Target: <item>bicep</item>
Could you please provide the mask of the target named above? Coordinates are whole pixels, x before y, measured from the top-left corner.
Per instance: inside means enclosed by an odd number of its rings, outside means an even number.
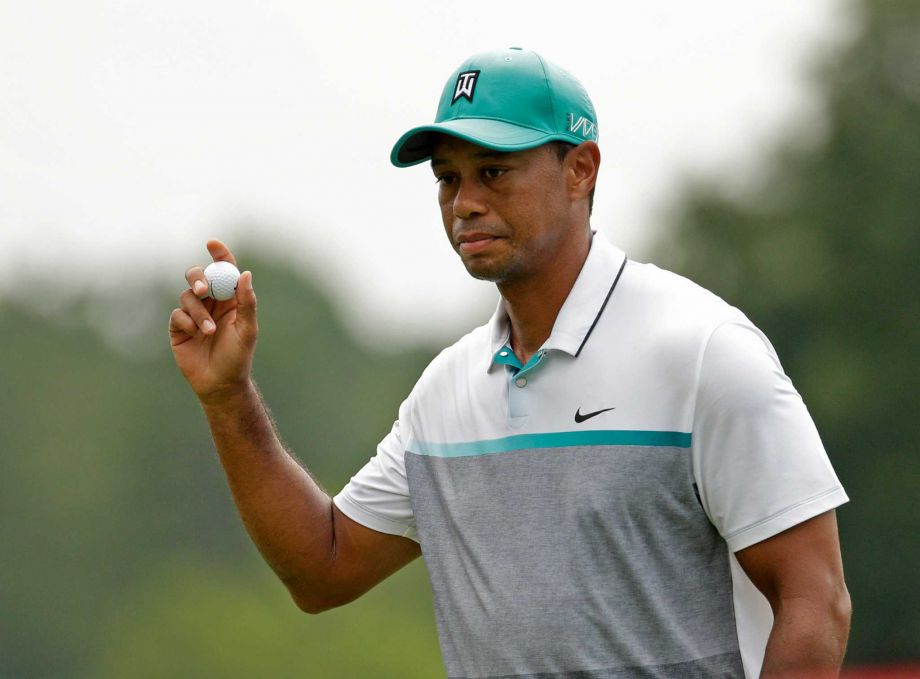
[[[344,489],[335,497],[331,507],[334,536],[330,578],[334,593],[333,600],[337,606],[350,602],[419,556],[421,551],[418,543],[409,537],[415,535],[414,517],[411,505],[405,463],[406,422],[410,419],[410,402],[407,398],[400,407],[399,415],[390,432],[378,445],[377,452],[351,479]]]
[[[352,601],[421,555],[420,545],[410,538],[381,532],[367,527],[347,517],[334,503],[332,509],[335,535],[333,572],[340,605]]]
[[[796,525],[773,536],[736,552],[739,563],[753,583],[767,598],[775,613],[783,600],[836,598],[845,587],[835,511],[831,510]]]

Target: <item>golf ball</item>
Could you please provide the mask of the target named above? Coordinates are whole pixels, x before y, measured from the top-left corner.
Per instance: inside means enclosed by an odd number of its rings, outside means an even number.
[[[240,274],[239,270],[232,263],[224,261],[218,261],[210,264],[204,270],[204,274],[208,281],[209,287],[209,296],[218,301],[225,301],[234,298]]]

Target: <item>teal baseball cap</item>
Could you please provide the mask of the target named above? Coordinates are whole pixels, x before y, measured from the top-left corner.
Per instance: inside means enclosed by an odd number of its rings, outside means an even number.
[[[493,150],[514,151],[533,148],[554,140],[562,140],[576,145],[588,140],[598,141],[598,127],[594,107],[585,89],[576,78],[532,51],[513,47],[477,54],[469,58],[450,76],[443,89],[434,123],[412,128],[397,141],[391,152],[390,161],[398,167],[408,167],[429,160],[437,134],[447,134]]]

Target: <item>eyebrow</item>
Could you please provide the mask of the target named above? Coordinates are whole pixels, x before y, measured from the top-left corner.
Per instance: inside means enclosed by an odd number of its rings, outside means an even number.
[[[487,149],[482,150],[472,155],[478,159],[500,158],[508,156],[510,152],[505,152]],[[450,162],[445,159],[439,158],[432,156],[431,161],[431,166],[434,167],[440,165],[448,164]]]

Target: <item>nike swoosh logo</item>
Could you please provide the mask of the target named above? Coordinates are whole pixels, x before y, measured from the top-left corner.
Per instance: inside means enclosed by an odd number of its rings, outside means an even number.
[[[615,409],[615,407],[611,407],[582,415],[579,408],[576,412],[574,419],[576,423],[581,423],[589,419],[598,415]]]

